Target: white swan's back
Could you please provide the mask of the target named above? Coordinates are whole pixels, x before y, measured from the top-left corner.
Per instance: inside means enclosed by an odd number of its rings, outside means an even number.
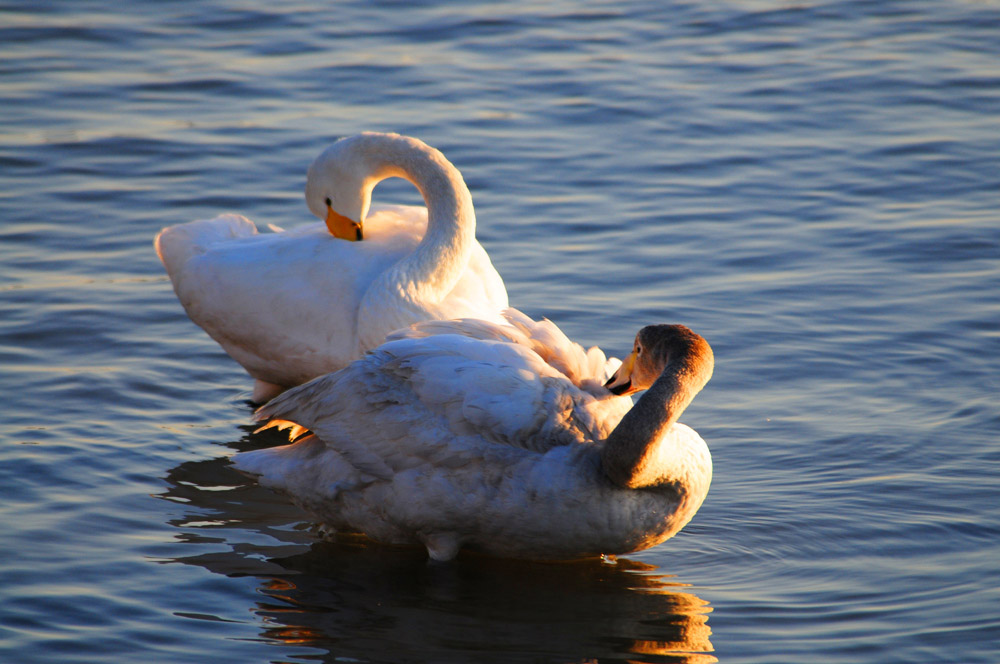
[[[161,230],[154,239],[154,246],[158,256],[165,267],[172,281],[182,277],[183,267],[190,259],[208,251],[212,246],[239,238],[247,238],[257,234],[256,226],[244,216],[235,214],[223,214],[213,219],[172,226]]]
[[[362,243],[348,243],[332,238],[322,224],[312,224],[282,233],[247,233],[248,220],[235,224],[236,215],[224,215],[215,219],[168,228],[158,236],[158,247],[177,295],[189,316],[255,378],[279,385],[294,385],[342,367],[362,354],[357,337],[357,311],[368,286],[379,274],[413,250],[419,239],[412,232],[378,235]],[[242,234],[227,234],[233,227]]]

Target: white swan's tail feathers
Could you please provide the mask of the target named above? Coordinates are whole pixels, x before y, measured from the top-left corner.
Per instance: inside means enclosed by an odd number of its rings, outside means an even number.
[[[165,228],[155,237],[154,244],[157,254],[171,276],[192,257],[205,252],[210,246],[219,242],[241,237],[251,236],[257,233],[256,226],[247,218],[237,214],[222,214],[212,219],[195,221],[176,225]]]

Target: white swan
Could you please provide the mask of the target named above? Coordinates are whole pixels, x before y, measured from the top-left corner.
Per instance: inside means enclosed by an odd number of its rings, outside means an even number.
[[[456,321],[419,324],[410,333],[397,333],[386,343],[349,367],[288,391],[259,410],[256,418],[298,435],[308,430],[313,433],[290,445],[235,454],[234,467],[257,478],[261,484],[287,494],[306,511],[336,530],[359,531],[385,543],[422,543],[434,560],[448,560],[464,547],[506,557],[560,559],[632,552],[654,546],[675,534],[691,519],[707,494],[712,474],[711,456],[701,437],[676,419],[712,375],[714,357],[707,342],[684,326],[647,326],[637,334],[633,351],[607,384],[621,395],[649,388],[635,405],[601,386],[605,364],[600,350],[582,351],[549,322],[536,323],[511,310],[512,328],[479,321]]]
[[[393,134],[366,133],[336,142],[317,158],[308,171],[306,197],[310,210],[325,221],[283,232],[258,234],[254,224],[242,216],[231,214],[164,228],[155,239],[156,250],[188,315],[256,379],[253,399],[259,403],[288,387],[340,368],[382,342],[388,333],[422,320],[470,317],[499,321],[508,301],[505,287],[484,249],[475,239],[475,218],[471,196],[458,170],[440,152],[415,139]],[[379,181],[395,176],[410,180],[422,194],[427,207],[387,206],[369,208],[372,190]]]

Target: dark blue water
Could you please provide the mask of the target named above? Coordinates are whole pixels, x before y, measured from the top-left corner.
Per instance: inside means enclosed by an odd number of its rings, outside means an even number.
[[[0,660],[14,662],[668,662],[996,662],[1000,650],[1000,61],[1000,8],[988,2],[440,2],[33,2],[0,3]],[[297,509],[228,469],[230,453],[276,442],[251,435],[248,377],[185,317],[152,250],[152,237],[162,226],[230,211],[287,227],[310,219],[301,196],[307,164],[332,140],[366,129],[414,134],[443,151],[464,173],[476,203],[479,237],[507,282],[511,303],[533,316],[548,316],[579,342],[623,355],[638,327],[651,322],[685,322],[713,343],[716,375],[683,417],[712,448],[716,478],[706,503],[681,534],[657,548],[609,564],[535,565],[466,557],[449,566],[427,566],[423,552],[324,539]],[[416,193],[399,181],[378,186],[378,199],[414,203]]]

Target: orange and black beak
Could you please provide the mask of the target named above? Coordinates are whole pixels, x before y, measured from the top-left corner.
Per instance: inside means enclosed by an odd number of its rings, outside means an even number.
[[[325,221],[327,228],[332,235],[338,238],[350,241],[361,241],[363,238],[362,224],[340,214],[335,211],[332,206],[327,204],[327,215]]]
[[[622,396],[632,394],[640,390],[633,388],[631,376],[634,366],[636,355],[634,351],[626,357],[618,369],[604,385],[606,388],[614,394]]]

